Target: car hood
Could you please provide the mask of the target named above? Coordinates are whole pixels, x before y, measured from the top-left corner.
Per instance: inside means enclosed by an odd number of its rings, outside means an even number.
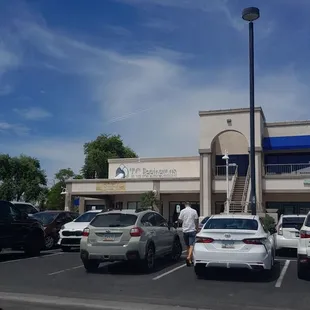
[[[72,230],[70,231],[79,230],[83,230],[87,227],[89,223],[87,222],[72,222],[65,224],[63,230]]]

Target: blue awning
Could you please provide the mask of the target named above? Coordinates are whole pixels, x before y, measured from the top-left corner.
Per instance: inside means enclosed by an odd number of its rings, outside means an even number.
[[[263,139],[263,148],[265,151],[274,150],[295,150],[306,149],[310,149],[310,135],[304,135],[300,136],[293,136],[271,137],[267,137]]]

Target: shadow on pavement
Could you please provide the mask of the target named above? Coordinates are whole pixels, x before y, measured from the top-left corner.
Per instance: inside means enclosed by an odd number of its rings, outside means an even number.
[[[280,258],[297,258],[297,249],[282,249],[277,251],[277,257]]]
[[[98,269],[99,270],[94,273],[98,274],[102,274],[125,275],[139,275],[146,274],[148,273],[142,271],[139,265],[139,263],[137,264],[132,264],[125,262],[117,262],[115,263],[111,263],[103,266]],[[177,262],[172,261],[168,259],[157,259],[155,265],[155,269],[150,272],[147,274],[151,274],[159,272],[167,268],[172,267],[177,264],[181,262],[181,259]]]
[[[279,277],[284,264],[276,261],[272,274],[265,273],[241,269],[232,269],[212,268],[206,269],[205,276],[201,279],[206,280],[220,281],[233,282],[275,282]]]
[[[17,251],[19,252],[0,252],[0,263],[17,260],[26,259],[31,257],[32,256],[27,256],[25,253],[21,252]],[[47,255],[55,253],[56,252],[52,252],[44,251],[46,252],[41,252],[41,254],[37,257],[42,257]]]

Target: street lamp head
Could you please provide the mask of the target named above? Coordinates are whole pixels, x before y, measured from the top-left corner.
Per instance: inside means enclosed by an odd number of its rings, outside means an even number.
[[[229,158],[228,154],[226,154],[221,158],[224,160],[229,160]]]
[[[256,20],[260,17],[260,12],[258,8],[254,7],[248,7],[250,8],[245,8],[242,12],[242,17],[245,21],[252,22]]]

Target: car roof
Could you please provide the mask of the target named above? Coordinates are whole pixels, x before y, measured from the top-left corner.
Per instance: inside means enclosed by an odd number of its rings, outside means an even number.
[[[121,210],[113,210],[105,212],[103,213],[106,214],[113,214],[117,213],[130,214],[138,215],[143,214],[150,212],[152,212],[156,213],[156,211],[150,210],[140,210],[142,211],[137,210],[137,211],[133,209],[125,209]]]
[[[85,212],[84,214],[87,213],[99,213],[103,212],[103,210],[99,210],[97,209],[95,210],[90,210]],[[82,215],[82,214],[81,213],[81,215]]]
[[[24,204],[28,205],[33,206],[31,203],[27,202],[13,201],[11,201],[11,203],[16,204]]]
[[[241,219],[254,219],[258,220],[260,216],[248,214],[244,214],[240,213],[242,214],[223,214],[213,215],[209,218],[212,219],[228,219],[232,218]]]
[[[301,217],[306,217],[307,215],[308,214],[293,214],[289,215],[291,214],[287,214],[282,216],[284,218],[298,217],[296,218]],[[309,213],[310,213],[309,211],[308,215]]]

